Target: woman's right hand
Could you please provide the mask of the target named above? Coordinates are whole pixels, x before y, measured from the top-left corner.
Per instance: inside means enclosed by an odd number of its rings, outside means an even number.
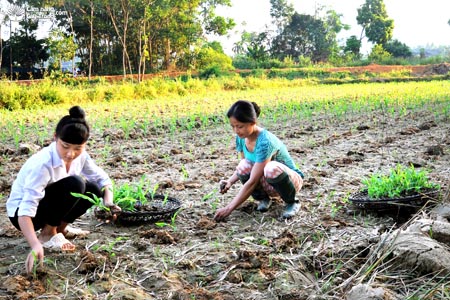
[[[39,242],[39,245],[34,246],[31,251],[28,255],[26,260],[25,262],[25,266],[27,273],[32,273],[34,269],[35,263],[39,263],[40,267],[41,266],[43,265],[44,255],[44,251],[43,247]],[[38,260],[37,262],[35,261]]]
[[[215,212],[214,220],[218,222],[223,220],[230,215],[233,210],[233,209],[229,207],[229,205],[222,208],[217,209],[216,214]]]
[[[231,187],[231,183],[227,180],[221,180],[220,183],[220,188],[219,190],[221,194],[225,194],[229,189]]]

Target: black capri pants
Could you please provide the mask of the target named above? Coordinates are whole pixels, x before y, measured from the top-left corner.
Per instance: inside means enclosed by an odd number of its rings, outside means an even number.
[[[72,196],[71,193],[83,194],[92,197],[92,193],[101,198],[103,195],[102,191],[96,184],[86,181],[80,176],[69,176],[51,184],[45,188],[45,196],[39,203],[36,215],[32,220],[35,230],[38,230],[42,228],[46,225],[55,226],[59,226],[61,222],[72,223],[86,212],[93,204],[88,200]],[[18,223],[18,208],[14,217],[10,217],[11,222],[16,228],[20,230],[20,227]]]

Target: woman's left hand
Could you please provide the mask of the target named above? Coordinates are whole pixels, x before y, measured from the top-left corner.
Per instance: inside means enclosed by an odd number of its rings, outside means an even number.
[[[222,194],[225,194],[230,188],[232,184],[231,185],[230,181],[226,180],[221,180],[219,184],[220,184],[219,192]]]
[[[114,204],[109,204],[111,205],[105,205],[110,209],[109,214],[110,212],[108,219],[106,221],[107,223],[111,221],[116,221],[118,216],[121,212],[122,210],[119,206]]]

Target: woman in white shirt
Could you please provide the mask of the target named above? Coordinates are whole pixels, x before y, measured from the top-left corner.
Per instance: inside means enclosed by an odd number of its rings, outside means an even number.
[[[69,115],[64,116],[57,124],[55,132],[54,141],[48,146],[42,149],[27,160],[19,172],[12,186],[10,196],[6,202],[7,213],[13,225],[22,232],[32,250],[26,259],[26,268],[29,273],[32,269],[36,257],[42,264],[44,256],[44,248],[54,248],[65,251],[74,251],[76,246],[64,237],[70,228],[68,224],[72,223],[89,209],[93,205],[90,201],[72,196],[72,193],[86,194],[92,196],[91,193],[103,198],[104,205],[111,208],[113,212],[117,213],[121,209],[113,203],[112,183],[109,177],[91,158],[85,149],[90,133],[90,128],[86,121],[84,111],[78,106],[74,106],[69,111]],[[40,228],[40,234],[35,234]]]

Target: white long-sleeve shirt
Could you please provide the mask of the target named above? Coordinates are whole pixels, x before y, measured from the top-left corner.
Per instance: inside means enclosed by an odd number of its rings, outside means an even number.
[[[18,216],[26,216],[35,217],[39,201],[45,196],[45,188],[50,184],[66,177],[76,175],[82,176],[92,183],[96,183],[101,188],[107,185],[111,184],[111,180],[104,170],[98,167],[86,151],[83,151],[76,159],[71,162],[70,170],[67,172],[63,161],[58,154],[56,147],[56,142],[52,142],[50,145],[42,149],[27,160],[20,170],[12,186],[10,196],[7,201],[6,206],[8,217],[14,217],[15,213],[18,207]]]

